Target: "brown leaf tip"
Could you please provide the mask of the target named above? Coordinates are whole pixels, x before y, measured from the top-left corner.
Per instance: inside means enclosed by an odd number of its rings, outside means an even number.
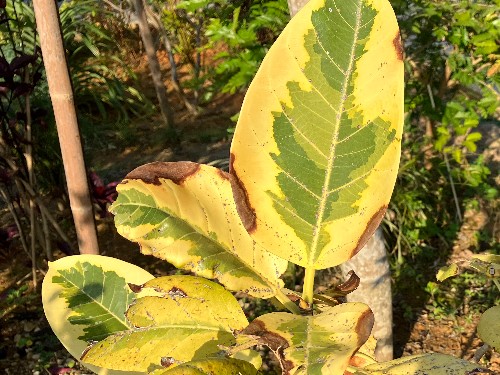
[[[236,205],[237,211],[244,226],[246,230],[250,233],[254,232],[256,229],[256,216],[254,208],[252,208],[249,200],[248,193],[245,187],[239,178],[234,168],[235,155],[231,152],[230,159],[230,180],[234,198]]]
[[[351,258],[357,254],[361,250],[371,237],[379,225],[384,216],[388,206],[382,206],[371,218],[368,222],[367,225],[356,246],[351,254]]]
[[[170,180],[179,186],[190,176],[195,174],[199,170],[200,166],[199,164],[191,162],[181,161],[183,162],[155,162],[143,165],[135,169],[124,178],[129,179],[138,179],[148,184],[161,185],[160,178]]]
[[[360,278],[355,274],[356,273],[352,270],[347,273],[348,278],[346,281],[340,284],[335,287],[335,291],[340,293],[345,296],[346,295],[356,290],[360,283]]]
[[[398,31],[394,39],[393,38],[393,43],[396,53],[397,56],[400,61],[403,61],[404,53],[404,51],[402,46],[401,39],[399,31]]]
[[[143,288],[143,286],[141,285],[137,285],[132,283],[128,283],[128,285],[132,292],[137,293],[139,293]]]

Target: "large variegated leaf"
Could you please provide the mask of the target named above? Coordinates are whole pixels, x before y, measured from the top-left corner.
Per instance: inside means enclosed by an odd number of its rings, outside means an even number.
[[[478,336],[486,343],[492,347],[496,351],[500,352],[500,306],[494,306],[485,311],[481,317],[477,328]]]
[[[49,264],[49,269],[42,286],[42,298],[45,314],[52,329],[67,350],[78,359],[88,345],[88,341],[99,341],[116,332],[130,329],[130,325],[125,318],[125,314],[135,295],[128,287],[127,282],[141,284],[154,278],[148,272],[136,266],[114,258],[95,255],[80,255],[63,258]],[[99,374],[125,374],[122,372],[115,372],[93,366],[84,362],[83,364]]]
[[[248,362],[235,359],[217,359],[209,359],[189,362],[178,366],[172,369],[165,369],[153,371],[150,375],[253,375],[257,374],[257,370],[253,365]]]
[[[320,314],[312,316],[300,316],[282,312],[266,314],[254,320],[242,333],[238,338],[240,344],[247,345],[253,341],[257,344],[268,346],[275,354],[280,362],[284,374],[300,374],[317,375],[342,374],[347,367],[351,357],[363,344],[369,337],[374,321],[373,314],[367,305],[360,303],[348,303],[328,308]]]
[[[287,262],[264,250],[252,240],[244,228],[238,216],[232,194],[228,174],[209,166],[186,162],[176,163],[154,163],[145,165],[132,171],[117,188],[119,195],[111,209],[115,216],[115,222],[118,232],[128,239],[140,243],[143,254],[150,254],[168,261],[177,267],[185,269],[207,278],[216,278],[230,290],[243,291],[257,297],[266,298],[274,296],[283,284],[279,277],[286,269]]]
[[[220,351],[219,345],[229,346],[234,342],[233,331],[240,330],[247,326],[248,322],[236,299],[221,286],[203,278],[191,276],[168,276],[152,280],[141,286],[135,286],[133,290],[153,289],[158,295],[139,298],[127,311],[126,317],[134,329],[117,333],[90,347],[82,357],[85,362],[117,370],[150,371],[161,367],[166,364],[173,365],[193,360],[205,359],[213,356]]]
[[[388,0],[311,0],[290,22],[267,54],[245,97],[231,148],[231,173],[234,177],[233,190],[241,217],[249,233],[268,250],[299,265],[313,269],[335,266],[347,260],[363,247],[382,219],[392,192],[398,168],[403,120],[403,71],[402,50],[397,22]]]
[[[479,365],[449,355],[434,353],[428,354],[421,354],[403,357],[392,361],[372,364],[356,371],[354,375],[421,375],[425,374],[432,375],[463,375],[469,373],[482,373]]]

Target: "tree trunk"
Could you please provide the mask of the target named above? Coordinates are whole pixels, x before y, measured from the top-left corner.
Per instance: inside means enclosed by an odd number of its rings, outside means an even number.
[[[162,116],[167,126],[172,131],[174,127],[174,122],[173,113],[168,103],[167,92],[161,76],[161,72],[155,49],[144,6],[143,0],[134,0],[134,6],[141,36],[146,52],[148,58],[148,62],[159,104]]]
[[[352,269],[361,279],[360,285],[356,291],[348,295],[347,299],[351,302],[363,302],[371,308],[375,316],[375,324],[372,333],[377,340],[376,357],[377,361],[385,361],[392,360],[393,354],[392,319],[392,304],[391,281],[389,264],[384,244],[382,231],[379,227],[376,232],[361,251],[353,258],[347,262],[342,264],[341,268],[344,275]],[[289,9],[292,18],[308,1],[307,0],[288,0]]]
[[[370,306],[375,316],[375,322],[372,334],[377,341],[375,354],[377,361],[388,361],[393,359],[392,309],[391,277],[388,259],[383,239],[383,234],[380,226],[362,250],[350,260],[341,265],[343,275],[346,275],[348,271],[353,270],[361,279],[359,287],[347,296],[348,302],[362,302]]]
[[[33,0],[36,20],[51,99],[53,107],[60,144],[71,208],[74,220],[80,254],[98,254],[99,252],[93,209],[90,197],[85,165],[74,103],[73,92],[66,60],[61,34],[58,11],[54,0]]]

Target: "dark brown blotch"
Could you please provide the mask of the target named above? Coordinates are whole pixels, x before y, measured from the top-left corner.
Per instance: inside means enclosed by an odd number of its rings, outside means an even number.
[[[360,317],[356,326],[355,330],[358,336],[357,346],[360,347],[366,342],[371,334],[373,328],[374,322],[374,315],[372,311],[368,308]]]
[[[177,361],[172,357],[161,357],[161,361],[160,362],[161,366],[167,368],[173,365]]]
[[[289,375],[291,370],[295,367],[292,361],[285,359],[284,350],[289,347],[288,341],[284,338],[276,333],[268,331],[263,321],[256,319],[240,333],[248,335],[257,336],[259,344],[266,346],[273,352],[279,361],[284,375]]]
[[[124,178],[129,179],[138,179],[148,184],[161,185],[160,178],[169,180],[180,186],[189,176],[196,174],[200,167],[200,164],[182,161],[183,162],[155,162],[143,165],[135,169]]]
[[[186,298],[188,295],[183,290],[175,286],[171,288],[168,293],[169,296],[174,299],[179,298]]]
[[[359,240],[356,246],[351,254],[351,258],[357,254],[361,250],[371,237],[379,225],[384,216],[388,206],[382,206],[372,217],[367,224],[366,228]]]
[[[404,55],[404,51],[402,46],[401,37],[399,31],[398,31],[394,39],[393,38],[393,43],[396,53],[397,56],[400,61],[403,61]]]
[[[139,293],[143,288],[143,286],[141,285],[137,285],[132,283],[128,283],[128,285],[132,292],[137,293]]]
[[[255,210],[251,206],[249,199],[247,190],[239,178],[234,168],[235,155],[231,152],[230,161],[230,180],[233,193],[233,197],[236,204],[237,211],[247,232],[252,233],[256,230],[256,217]]]

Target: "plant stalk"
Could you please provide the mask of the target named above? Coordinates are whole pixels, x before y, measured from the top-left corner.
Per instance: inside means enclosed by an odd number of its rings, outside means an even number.
[[[298,315],[302,314],[298,306],[289,299],[282,291],[278,289],[275,298],[282,304],[291,312],[294,314]]]
[[[311,267],[306,267],[305,269],[305,273],[303,287],[303,291],[302,298],[307,304],[312,305],[313,302],[314,288],[315,269]]]

